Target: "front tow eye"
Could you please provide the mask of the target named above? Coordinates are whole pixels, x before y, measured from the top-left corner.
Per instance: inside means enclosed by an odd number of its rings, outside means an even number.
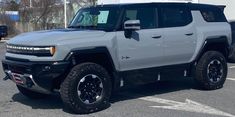
[[[5,75],[7,75],[2,79],[5,81],[9,79],[13,79],[11,77],[11,71],[7,71],[9,70],[5,71]]]
[[[11,78],[7,75],[2,79],[5,81]]]

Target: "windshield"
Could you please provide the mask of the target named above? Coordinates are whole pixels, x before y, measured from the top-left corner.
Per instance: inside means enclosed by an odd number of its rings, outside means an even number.
[[[92,8],[87,8],[79,10],[79,11],[72,21],[69,27],[67,28],[74,28],[85,29],[96,30],[111,31],[115,30],[115,29],[118,19],[120,12],[121,11],[117,9],[119,8],[109,7],[90,7]]]

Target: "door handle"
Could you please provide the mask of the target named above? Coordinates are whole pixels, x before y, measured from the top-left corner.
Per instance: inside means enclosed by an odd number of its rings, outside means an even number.
[[[184,35],[188,36],[192,36],[194,34],[192,33],[188,33]]]
[[[163,36],[154,36],[151,38],[155,39],[159,39]]]

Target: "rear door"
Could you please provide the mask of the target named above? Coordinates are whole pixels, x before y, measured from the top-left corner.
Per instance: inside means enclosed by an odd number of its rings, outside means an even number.
[[[171,65],[185,63],[191,62],[190,61],[194,53],[196,46],[196,31],[193,22],[191,11],[185,6],[166,5],[161,7],[160,15],[161,21],[160,26],[164,34],[163,33],[164,38],[163,42],[164,54],[164,64],[167,65]]]

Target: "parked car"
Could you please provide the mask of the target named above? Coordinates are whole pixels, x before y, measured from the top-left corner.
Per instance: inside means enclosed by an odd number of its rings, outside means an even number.
[[[229,62],[234,63],[235,63],[235,21],[231,21],[230,23],[232,31],[232,44],[229,58]]]
[[[227,64],[228,52],[232,42],[230,24],[228,23],[223,11],[216,6],[199,4],[185,3],[143,3],[139,4],[99,5],[80,9],[67,29],[33,32],[20,35],[9,40],[6,45],[7,52],[5,58],[2,62],[4,71],[6,74],[5,80],[10,79],[16,83],[17,87],[22,94],[30,98],[40,98],[59,90],[62,100],[67,107],[77,113],[89,113],[105,109],[109,104],[109,99],[112,93],[123,87],[130,85],[150,83],[174,78],[189,77],[194,77],[201,87],[208,90],[213,90],[222,88],[227,76]]]
[[[0,25],[0,41],[4,36],[5,38],[8,34],[8,30],[7,26],[3,25]]]

